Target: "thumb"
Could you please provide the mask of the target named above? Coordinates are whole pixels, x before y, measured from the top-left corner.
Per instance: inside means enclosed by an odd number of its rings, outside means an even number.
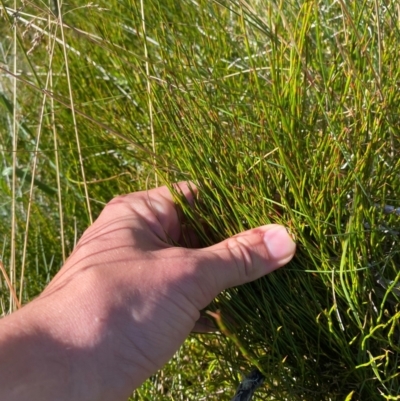
[[[296,246],[289,234],[283,226],[272,224],[257,228],[241,233],[213,246],[196,251],[198,260],[197,282],[211,298],[208,302],[226,288],[240,285],[257,279],[288,263],[294,255]]]

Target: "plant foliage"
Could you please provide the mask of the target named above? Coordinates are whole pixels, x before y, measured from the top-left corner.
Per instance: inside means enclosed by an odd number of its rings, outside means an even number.
[[[299,246],[294,261],[286,267],[251,284],[225,291],[209,308],[220,311],[225,335],[188,341],[184,349],[191,357],[177,357],[167,368],[135,394],[135,399],[229,399],[240,379],[235,372],[244,369],[247,373],[255,363],[266,376],[265,385],[257,392],[265,400],[400,400],[399,360],[400,356],[400,227],[399,168],[400,40],[399,5],[388,0],[343,1],[191,0],[126,0],[91,3],[24,2],[18,10],[2,0],[0,102],[2,170],[0,202],[3,262],[23,303],[38,293],[61,265],[81,233],[98,213],[104,203],[117,194],[180,180],[192,180],[200,188],[200,200],[193,211],[176,195],[189,220],[194,224],[205,246],[252,227],[272,222],[286,225]],[[3,311],[16,306],[3,279],[0,288]],[[14,48],[18,57],[14,66]]]

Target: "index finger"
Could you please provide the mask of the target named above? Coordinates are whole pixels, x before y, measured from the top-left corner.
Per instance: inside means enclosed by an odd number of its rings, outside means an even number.
[[[192,207],[198,194],[198,188],[191,182],[180,182],[172,185],[171,191],[167,186],[160,187],[143,193],[147,198],[148,205],[152,210],[162,231],[161,233],[156,225],[152,225],[154,232],[169,242],[171,241],[183,245],[183,237],[188,237],[193,241],[195,236],[189,226],[187,225],[181,208],[177,201],[176,197],[179,196]]]

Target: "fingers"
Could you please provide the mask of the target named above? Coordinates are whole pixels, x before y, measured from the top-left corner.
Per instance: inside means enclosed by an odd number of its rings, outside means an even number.
[[[166,185],[149,191],[147,191],[147,201],[157,220],[163,231],[164,236],[177,243],[182,237],[182,233],[184,236],[193,236],[189,229],[185,229],[183,222],[183,218],[180,207],[175,203],[173,195]],[[194,184],[190,182],[181,182],[173,185],[173,190],[185,198],[188,203],[193,206],[198,191]],[[182,228],[185,232],[183,234]]]
[[[201,315],[197,321],[196,321],[194,326],[192,330],[192,333],[204,333],[202,334],[209,333],[213,333],[217,331],[218,329],[215,324],[213,320],[210,316],[203,314],[201,314]]]
[[[267,225],[239,234],[211,247],[194,251],[197,260],[194,280],[200,288],[203,297],[200,301],[199,308],[204,308],[216,296],[225,289],[243,284],[257,279],[288,263],[292,258],[295,252],[295,244],[284,227],[277,225]]]
[[[134,234],[134,245],[140,248],[142,244],[147,249],[160,247],[161,243],[160,238],[163,242],[174,243],[178,242],[182,235],[186,230],[182,231],[182,215],[179,207],[174,201],[174,196],[166,186],[145,191],[137,192],[117,197],[108,203],[95,223],[95,227],[107,230],[111,232],[116,229],[124,227]],[[188,182],[174,184],[174,192],[180,194],[191,204],[193,204],[197,193],[197,189],[193,183]]]

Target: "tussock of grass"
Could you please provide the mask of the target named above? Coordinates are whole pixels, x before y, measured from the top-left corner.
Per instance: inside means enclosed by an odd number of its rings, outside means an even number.
[[[10,260],[11,197],[17,197],[16,241],[23,244],[35,145],[41,132],[36,168],[22,301],[36,294],[62,263],[61,241],[68,254],[75,239],[90,221],[84,187],[88,190],[93,216],[114,195],[154,184],[155,174],[163,182],[191,179],[199,185],[202,200],[194,212],[183,206],[207,246],[245,229],[272,222],[284,224],[296,238],[298,253],[292,264],[254,283],[226,291],[215,302],[236,342],[222,336],[204,340],[208,347],[204,354],[191,342],[184,346],[191,350],[191,360],[176,359],[165,371],[164,382],[183,373],[178,386],[147,384],[135,394],[136,399],[172,398],[227,399],[234,393],[236,372],[258,362],[267,376],[266,384],[258,393],[266,399],[299,400],[396,400],[400,392],[399,373],[400,332],[399,209],[399,57],[400,29],[396,2],[337,2],[194,1],[145,1],[144,6],[146,36],[144,32],[140,2],[98,2],[99,6],[64,5],[62,11],[74,110],[72,112],[59,25],[42,3],[24,7],[16,24],[20,42],[17,103],[13,103],[10,80],[12,45],[12,25],[4,29],[1,81],[1,150],[3,157],[0,203],[4,236],[3,257],[6,266]],[[12,195],[12,116],[20,124],[15,175],[16,190]],[[70,114],[76,113],[80,153]],[[209,359],[212,352],[224,361],[217,366]],[[8,307],[6,287],[2,282],[4,308]],[[45,80],[51,65],[52,86]],[[27,55],[37,32],[36,48]],[[195,381],[208,384],[190,390]],[[81,175],[80,156],[84,166],[85,180]],[[17,267],[22,256],[17,248]],[[232,383],[232,394],[225,389]]]

